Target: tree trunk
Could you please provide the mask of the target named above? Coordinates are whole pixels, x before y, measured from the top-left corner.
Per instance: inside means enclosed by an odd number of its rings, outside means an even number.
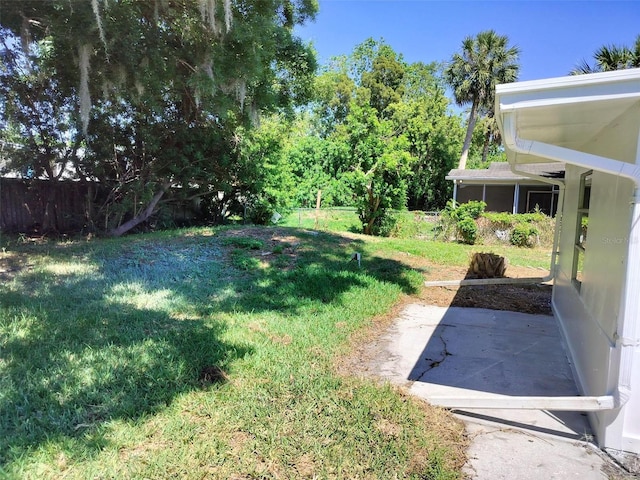
[[[473,132],[477,119],[478,98],[474,97],[468,121],[468,125],[459,164],[459,169],[465,169],[467,161],[469,150],[471,144]]]
[[[487,132],[485,134],[482,157],[482,162],[484,165],[487,161],[488,154],[489,150],[489,148],[492,138],[491,130],[487,128]]]
[[[169,183],[164,183],[159,191],[155,194],[145,209],[128,221],[107,232],[107,236],[118,237],[145,221],[153,214],[158,203],[169,187]]]
[[[378,209],[381,199],[380,197],[374,197],[373,192],[373,185],[371,182],[367,187],[368,198],[369,208],[369,216],[367,222],[364,226],[363,233],[367,235],[372,235],[374,222],[375,222],[375,215]]]

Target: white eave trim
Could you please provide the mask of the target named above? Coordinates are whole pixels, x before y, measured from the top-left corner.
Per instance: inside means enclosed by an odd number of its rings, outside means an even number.
[[[636,185],[640,185],[640,165],[623,162],[618,160],[574,150],[533,140],[520,138],[517,133],[517,126],[514,112],[501,112],[503,138],[506,148],[517,154],[533,155],[548,160],[557,161],[624,177],[631,179]]]
[[[565,97],[545,99],[528,100],[512,103],[500,103],[499,108],[501,112],[506,113],[517,110],[565,105],[590,103],[591,102],[599,102],[621,100],[630,99],[631,101],[640,99],[640,92],[636,92],[608,95],[594,95],[570,97]]]
[[[496,85],[496,95],[517,93],[519,94],[524,92],[531,93],[541,91],[548,91],[552,90],[594,86],[602,87],[612,84],[617,84],[640,79],[640,68],[630,69],[581,75],[568,76],[503,84]]]

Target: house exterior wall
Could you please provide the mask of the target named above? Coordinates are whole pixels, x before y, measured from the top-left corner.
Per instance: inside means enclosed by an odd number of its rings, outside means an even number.
[[[631,209],[630,202],[633,192],[633,182],[614,175],[594,172],[592,178],[588,230],[584,258],[582,287],[577,288],[572,281],[580,183],[580,175],[587,170],[567,164],[565,200],[560,239],[558,267],[553,297],[553,305],[570,352],[578,385],[583,395],[606,395],[614,391],[618,383],[620,352],[616,346],[624,288]],[[622,449],[625,415],[629,406],[620,411],[595,413],[591,415],[592,425],[601,445],[606,447]]]

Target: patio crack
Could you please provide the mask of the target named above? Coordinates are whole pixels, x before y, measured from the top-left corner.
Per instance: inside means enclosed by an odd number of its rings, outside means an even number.
[[[432,358],[426,357],[425,360],[429,362],[427,368],[423,371],[420,374],[417,378],[417,381],[419,381],[430,371],[438,367],[445,361],[447,357],[452,355],[448,350],[447,343],[442,334],[438,337],[442,343],[443,347],[438,358]]]

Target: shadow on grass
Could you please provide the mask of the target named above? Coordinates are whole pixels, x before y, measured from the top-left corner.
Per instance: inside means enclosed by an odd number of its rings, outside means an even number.
[[[415,292],[416,285],[407,276],[408,266],[384,258],[365,258],[362,267],[348,260],[351,250],[362,247],[362,241],[328,234],[313,236],[291,229],[302,238],[303,245],[285,265],[240,272],[226,263],[231,248],[224,248],[216,237],[192,236],[134,238],[69,247],[48,246],[46,252],[57,267],[20,272],[13,282],[0,285],[0,349],[0,469],[43,443],[68,438],[82,451],[96,452],[108,445],[106,422],[119,419],[135,420],[165,408],[179,394],[201,388],[202,370],[212,366],[233,373],[234,361],[254,353],[253,346],[223,340],[228,326],[222,313],[275,311],[287,315],[302,315],[310,305],[341,304],[341,294],[382,281],[397,284],[405,293]]]

